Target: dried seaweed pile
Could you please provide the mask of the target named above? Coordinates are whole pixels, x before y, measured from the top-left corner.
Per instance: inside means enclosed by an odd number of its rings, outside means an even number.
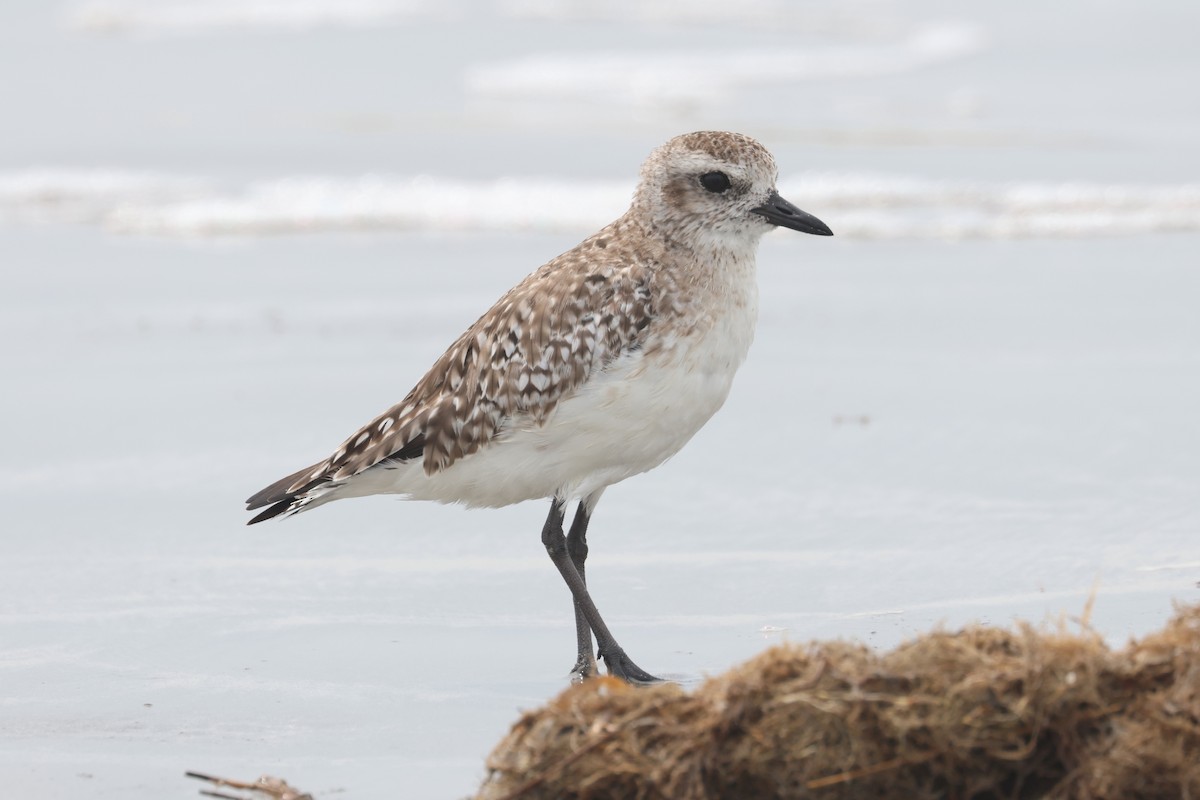
[[[489,774],[477,799],[526,798],[1043,798],[1200,798],[1200,606],[1180,609],[1164,629],[1114,652],[1096,634],[1040,631],[1025,624],[1013,632],[977,626],[956,633],[934,632],[881,655],[856,644],[832,642],[775,648],[690,692],[668,685],[637,689],[607,678],[572,687],[542,709],[525,714],[488,759]]]

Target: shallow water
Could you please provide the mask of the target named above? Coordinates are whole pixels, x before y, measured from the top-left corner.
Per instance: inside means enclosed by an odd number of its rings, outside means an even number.
[[[11,110],[0,154],[0,348],[4,363],[0,602],[0,775],[15,797],[191,797],[184,769],[247,778],[269,771],[320,795],[463,797],[479,782],[484,755],[517,716],[565,687],[574,652],[570,600],[538,541],[543,505],[475,512],[371,497],[247,530],[240,500],[269,481],[319,457],[404,392],[450,341],[510,284],[620,211],[638,162],[653,145],[682,130],[725,126],[758,135],[777,153],[788,193],[840,234],[830,240],[773,233],[761,248],[762,313],[757,341],[724,410],[667,466],[609,490],[595,515],[589,573],[598,604],[629,652],[645,668],[691,683],[785,640],[846,636],[885,648],[928,626],[1079,616],[1094,596],[1091,624],[1116,644],[1162,624],[1175,602],[1195,602],[1200,569],[1200,345],[1196,141],[1200,115],[1189,84],[1200,59],[1187,39],[1200,11],[1171,2],[1121,9],[1008,4],[1004,13],[933,3],[818,6],[799,17],[765,1],[734,20],[718,4],[650,5],[634,24],[560,3],[306,5],[285,20],[274,5],[104,3],[12,6],[2,36]],[[781,48],[806,53],[819,75],[672,86],[637,82],[659,47],[683,59]],[[498,89],[477,76],[515,75],[534,58],[617,58],[623,66],[604,87]],[[931,29],[958,31],[960,49],[919,64],[898,64],[905,45]]]

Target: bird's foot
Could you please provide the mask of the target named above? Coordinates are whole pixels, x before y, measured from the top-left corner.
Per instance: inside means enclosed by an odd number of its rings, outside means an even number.
[[[601,651],[600,655],[608,669],[609,674],[633,685],[651,685],[665,682],[664,680],[645,671],[635,664],[620,647],[614,646]]]
[[[599,674],[596,659],[592,656],[590,652],[581,652],[578,657],[576,662],[570,673],[571,681],[574,684],[581,683],[586,680],[595,677]]]

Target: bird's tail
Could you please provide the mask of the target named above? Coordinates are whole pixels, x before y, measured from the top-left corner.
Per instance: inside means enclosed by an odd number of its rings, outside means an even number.
[[[311,504],[320,493],[314,494],[314,490],[332,480],[326,475],[316,478],[310,478],[324,462],[319,462],[289,475],[275,482],[246,499],[247,510],[265,509],[250,520],[247,524],[252,525],[281,515],[297,513]]]

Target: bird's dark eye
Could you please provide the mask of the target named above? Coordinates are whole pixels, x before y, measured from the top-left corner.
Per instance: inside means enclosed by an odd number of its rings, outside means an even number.
[[[722,193],[730,188],[731,184],[730,180],[726,174],[718,171],[702,174],[699,179],[701,184],[707,191],[715,193]]]

